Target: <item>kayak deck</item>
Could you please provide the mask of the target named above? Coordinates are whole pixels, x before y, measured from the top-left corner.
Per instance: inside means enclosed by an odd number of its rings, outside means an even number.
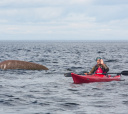
[[[99,74],[85,75],[78,75],[74,73],[71,73],[73,80],[75,84],[86,83],[99,82],[105,82],[116,81],[120,81],[121,79],[120,80],[120,75],[119,75],[112,77],[110,76],[112,75],[105,75]]]

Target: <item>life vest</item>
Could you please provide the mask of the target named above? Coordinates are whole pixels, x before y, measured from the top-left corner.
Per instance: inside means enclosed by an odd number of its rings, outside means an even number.
[[[96,73],[104,73],[102,68],[99,67],[95,72]]]

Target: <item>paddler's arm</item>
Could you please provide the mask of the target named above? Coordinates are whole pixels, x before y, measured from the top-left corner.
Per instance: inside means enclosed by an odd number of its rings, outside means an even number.
[[[109,70],[109,69],[106,64],[105,65],[102,59],[101,58],[101,63],[103,66],[106,72],[110,71]]]
[[[95,65],[89,73],[85,73],[83,74],[88,75],[94,73],[95,69]]]
[[[106,64],[102,64],[105,70],[106,73],[107,71],[108,73],[109,69]]]

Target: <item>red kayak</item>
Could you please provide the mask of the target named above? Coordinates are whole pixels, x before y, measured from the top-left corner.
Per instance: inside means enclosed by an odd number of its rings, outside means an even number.
[[[120,81],[121,80],[120,75],[119,75],[112,77],[111,76],[111,75],[96,74],[88,75],[79,75],[72,73],[71,73],[73,80],[75,84],[87,83],[98,82],[105,82],[116,81]]]

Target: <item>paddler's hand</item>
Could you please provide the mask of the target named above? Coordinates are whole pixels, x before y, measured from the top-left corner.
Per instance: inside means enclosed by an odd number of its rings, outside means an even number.
[[[88,75],[88,73],[83,73],[86,75]]]
[[[102,59],[101,58],[101,63],[104,67],[105,69],[109,69],[108,68],[104,63]]]
[[[92,73],[88,72],[90,73],[83,73],[86,75],[90,75]]]
[[[102,65],[104,64],[104,63],[102,59],[100,60]]]

